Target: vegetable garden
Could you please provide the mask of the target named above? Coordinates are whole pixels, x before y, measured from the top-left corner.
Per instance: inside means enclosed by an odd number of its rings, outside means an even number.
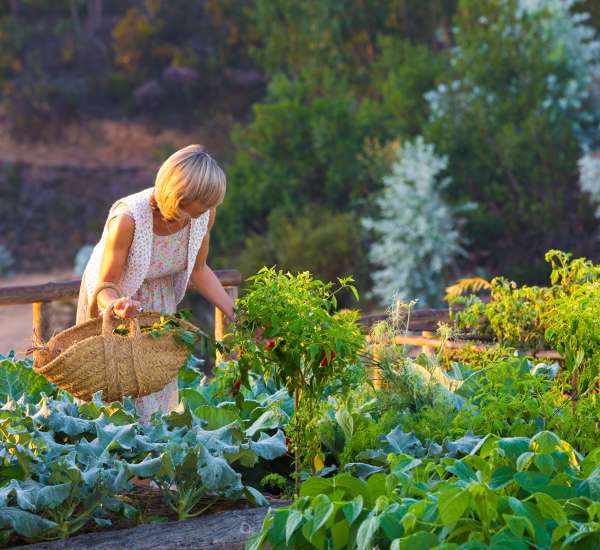
[[[151,514],[135,496],[133,478],[149,479],[170,518],[184,520],[204,513],[225,500],[267,506],[271,496],[293,499],[289,506],[269,510],[261,532],[248,541],[247,548],[383,549],[588,548],[600,547],[600,407],[598,403],[600,344],[597,327],[600,310],[600,266],[553,250],[545,257],[553,270],[547,287],[520,287],[504,279],[462,282],[448,295],[452,322],[437,329],[442,345],[433,353],[416,354],[396,341],[408,328],[411,307],[395,303],[386,319],[365,330],[357,310],[338,309],[339,294],[357,294],[351,277],[326,284],[305,273],[295,275],[265,268],[249,279],[247,290],[239,300],[239,322],[215,344],[223,359],[208,380],[193,356],[179,372],[180,406],[168,415],[155,414],[150,424],[139,423],[131,400],[105,404],[98,393],[91,402],[78,406],[72,397],[33,372],[29,360],[18,360],[10,353],[0,360],[0,460],[0,534],[3,546],[40,540],[64,539],[77,533],[164,519]],[[456,337],[495,343],[484,352],[449,345]],[[537,349],[555,349],[563,359],[553,363],[534,358]],[[381,384],[372,384],[375,370]]]

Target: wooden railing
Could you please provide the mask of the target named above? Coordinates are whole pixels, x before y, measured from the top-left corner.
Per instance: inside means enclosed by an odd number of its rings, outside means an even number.
[[[395,335],[395,343],[400,345],[419,346],[423,348],[439,348],[443,346],[447,349],[459,349],[468,347],[475,351],[486,351],[494,349],[497,345],[493,343],[485,343],[486,338],[475,336],[469,338],[445,340],[434,337],[440,323],[452,324],[448,309],[424,309],[411,311],[407,328],[407,332],[416,333],[420,331],[421,335]],[[359,321],[366,329],[377,322],[387,319],[387,315],[372,315],[363,317]],[[549,359],[562,359],[560,353],[554,350],[540,350],[533,353],[534,357]]]
[[[81,280],[78,279],[60,282],[51,282],[39,285],[0,287],[0,306],[4,306],[24,304],[33,304],[33,333],[45,341],[51,336],[49,322],[49,306],[51,302],[59,301],[74,300],[78,298]],[[241,276],[238,270],[215,270],[216,275],[228,294],[234,299],[238,297],[238,290],[241,283]],[[223,312],[215,307],[215,338],[221,339],[224,333],[225,319]]]
[[[49,322],[49,303],[56,301],[74,300],[78,298],[81,281],[79,279],[60,282],[50,282],[39,285],[0,287],[0,306],[32,304],[33,310],[33,333],[45,341],[51,336]],[[494,348],[494,344],[487,344],[480,341],[458,340],[443,341],[434,337],[439,323],[451,323],[448,309],[422,309],[411,311],[406,332],[421,333],[420,335],[399,335],[394,338],[397,344],[421,347],[424,352],[430,354],[433,348],[461,349],[468,346],[475,351],[486,351]],[[235,300],[238,296],[241,276],[238,270],[215,270],[216,275],[228,294]],[[224,313],[215,307],[214,335],[217,340],[222,339],[226,323]],[[358,322],[367,330],[376,322],[388,319],[386,314],[363,316]],[[543,350],[535,353],[535,357],[550,359],[562,359],[561,355],[553,350]]]
[[[449,311],[446,309],[422,309],[411,311],[407,328],[407,331],[414,332],[435,332],[438,327],[438,323],[450,323]],[[358,322],[367,328],[382,320],[386,320],[388,316],[383,314],[363,316]]]

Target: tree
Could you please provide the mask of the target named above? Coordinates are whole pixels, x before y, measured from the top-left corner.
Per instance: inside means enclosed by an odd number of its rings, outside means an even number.
[[[372,94],[362,95],[353,89],[352,83],[326,68],[320,69],[320,85],[316,85],[310,74],[302,74],[294,78],[278,75],[270,82],[265,100],[254,105],[254,118],[246,127],[238,127],[232,136],[237,154],[228,169],[230,189],[221,214],[221,223],[215,241],[217,251],[222,255],[232,250],[238,250],[242,244],[240,237],[248,233],[266,234],[269,214],[276,208],[294,218],[306,203],[317,203],[334,212],[352,212],[361,217],[370,209],[371,195],[381,187],[380,175],[373,173],[370,158],[365,149],[372,140],[384,143],[400,137],[411,138],[427,119],[427,104],[422,95],[433,86],[443,64],[427,48],[384,36],[379,42],[377,58],[370,68]]]
[[[598,137],[598,119],[590,108],[589,73],[595,49],[593,34],[580,18],[572,17],[569,0],[540,0],[535,2],[462,0],[456,20],[455,46],[450,53],[449,65],[437,88],[427,95],[431,111],[430,119],[424,130],[425,138],[449,159],[449,171],[453,178],[445,196],[456,201],[474,200],[479,206],[468,214],[466,233],[471,239],[474,262],[486,265],[492,271],[503,270],[510,278],[536,282],[545,278],[548,267],[541,261],[531,263],[531,258],[543,257],[544,250],[558,247],[588,254],[582,234],[589,233],[591,211],[576,186],[577,161],[584,143]]]

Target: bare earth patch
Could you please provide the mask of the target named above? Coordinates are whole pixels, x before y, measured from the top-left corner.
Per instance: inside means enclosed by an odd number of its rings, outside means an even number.
[[[155,128],[133,121],[119,121],[98,119],[75,123],[65,127],[59,139],[30,143],[24,143],[12,139],[8,131],[0,125],[0,161],[19,161],[46,166],[71,165],[94,167],[110,165],[141,167],[158,166],[169,152],[192,143],[201,143],[214,152],[224,151],[227,141],[227,120],[207,120],[204,127],[195,131],[186,131],[174,128]]]

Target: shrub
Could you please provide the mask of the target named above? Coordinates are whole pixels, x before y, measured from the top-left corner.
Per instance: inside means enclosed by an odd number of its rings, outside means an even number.
[[[365,270],[365,253],[359,229],[351,213],[334,213],[330,210],[319,205],[306,205],[295,219],[290,219],[278,210],[274,211],[269,218],[267,234],[263,235],[253,235],[247,238],[238,263],[241,273],[253,273],[265,265],[276,265],[285,270],[294,272],[309,271],[321,280],[332,281],[349,273],[358,273],[357,277],[359,288],[365,288],[368,282]],[[340,303],[344,303],[351,295],[340,297]]]
[[[432,85],[441,67],[439,60],[424,47],[414,46],[392,36],[373,41],[373,53],[364,77],[357,78],[356,71],[345,71],[338,65],[319,62],[319,67],[305,67],[296,74],[294,68],[274,74],[264,100],[254,106],[254,117],[251,123],[234,131],[232,140],[238,151],[227,173],[231,184],[223,210],[218,234],[215,242],[220,253],[241,248],[240,235],[258,231],[265,226],[272,211],[279,208],[292,217],[308,203],[317,203],[334,212],[351,212],[360,217],[371,210],[371,195],[382,187],[378,169],[374,170],[371,149],[375,142],[385,145],[390,141],[410,134],[426,120],[427,108],[423,95]],[[364,82],[369,82],[368,91],[364,90]],[[286,65],[288,60],[279,60]]]
[[[455,216],[465,208],[455,208],[448,206],[440,194],[450,181],[439,176],[447,167],[447,158],[436,155],[434,148],[419,137],[413,142],[406,143],[398,150],[396,162],[392,165],[392,173],[384,179],[384,190],[377,201],[382,215],[377,219],[365,218],[362,223],[366,228],[374,231],[377,237],[369,253],[370,260],[381,268],[372,275],[374,282],[374,292],[384,304],[392,302],[395,296],[405,301],[417,299],[424,305],[434,304],[440,299],[445,271],[459,254],[463,253]]]

